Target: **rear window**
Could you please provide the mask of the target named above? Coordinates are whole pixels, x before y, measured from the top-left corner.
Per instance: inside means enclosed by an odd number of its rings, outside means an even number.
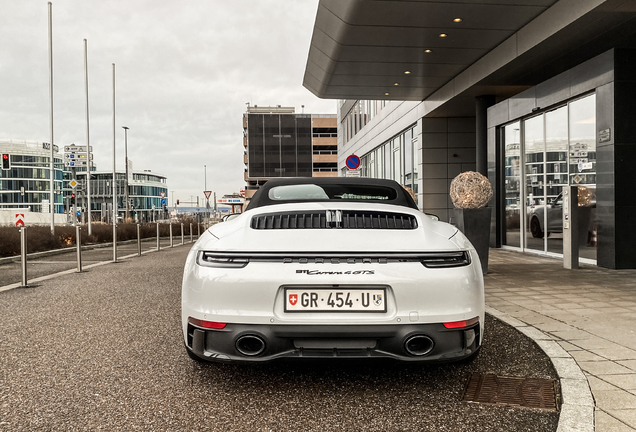
[[[293,185],[283,185],[274,187],[269,190],[268,198],[273,201],[283,202],[286,201],[315,201],[330,200],[353,201],[382,201],[395,200],[397,197],[397,191],[390,187],[352,184],[325,184],[321,185],[311,184],[297,184]]]

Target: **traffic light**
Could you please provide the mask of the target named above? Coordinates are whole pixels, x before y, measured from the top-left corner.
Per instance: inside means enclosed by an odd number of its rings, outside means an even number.
[[[2,169],[5,170],[9,170],[10,168],[10,155],[5,153],[3,153],[2,156]]]
[[[75,205],[76,201],[76,197],[75,193],[72,193],[71,196],[71,202],[70,200],[71,205]]]
[[[179,199],[177,199],[176,204],[179,205]]]

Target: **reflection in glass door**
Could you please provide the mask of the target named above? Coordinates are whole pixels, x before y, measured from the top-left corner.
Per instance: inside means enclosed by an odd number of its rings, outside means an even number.
[[[503,232],[502,244],[515,247],[521,247],[521,218],[522,212],[521,191],[521,171],[520,148],[520,122],[516,122],[504,127],[504,166],[505,214],[505,229]]]
[[[596,149],[595,95],[590,95],[571,102],[550,112],[504,126],[503,131],[504,155],[505,227],[501,244],[521,249],[562,255],[563,251],[562,192],[564,186],[578,185],[580,231],[578,235],[581,258],[595,260],[596,256]]]
[[[546,177],[546,194],[545,215],[542,222],[543,232],[546,239],[546,251],[552,253],[563,254],[562,207],[563,202],[561,194],[563,187],[567,185],[568,155],[568,121],[567,106],[565,106],[545,114],[546,146],[546,163],[545,167]]]
[[[597,259],[597,247],[596,186],[596,111],[595,94],[569,103],[570,162],[569,169],[570,185],[578,185],[579,214],[579,257],[595,260]]]
[[[524,132],[523,136],[524,148],[525,186],[524,194],[525,198],[525,206],[527,214],[525,228],[525,248],[532,249],[541,251],[545,250],[541,223],[542,215],[542,209],[545,204],[545,184],[544,157],[545,149],[543,115],[524,120]]]

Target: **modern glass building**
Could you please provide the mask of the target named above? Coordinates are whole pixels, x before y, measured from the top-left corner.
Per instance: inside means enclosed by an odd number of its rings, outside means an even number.
[[[0,169],[0,208],[30,208],[31,211],[41,213],[49,213],[51,200],[50,167],[51,152],[49,143],[34,141],[0,140],[0,153],[8,155],[10,169]],[[63,195],[64,186],[63,182],[64,174],[64,167],[62,156],[58,151],[58,147],[54,145],[54,186],[53,209],[55,213],[64,214]]]
[[[8,156],[10,169],[0,169],[0,208],[29,208],[32,213],[48,213],[50,196],[50,145],[45,142],[6,140],[0,142],[0,152]],[[133,171],[129,183],[129,195],[132,217],[140,221],[151,221],[154,217],[165,217],[161,195],[168,196],[167,178],[163,175],[146,171]],[[58,146],[54,146],[55,157],[54,162],[54,213],[71,215],[71,194],[75,193],[77,206],[84,214],[84,218],[88,218],[86,188],[86,168],[77,168],[77,176],[78,186],[74,189],[69,185],[72,175],[70,168],[64,168],[63,156],[59,151]],[[98,171],[92,166],[91,177],[91,216],[93,221],[112,219],[112,172]],[[125,172],[117,172],[118,214],[123,217],[126,211],[124,199],[125,185]]]
[[[636,164],[636,124],[633,120],[636,109],[636,2],[632,0],[567,1],[563,0],[521,0],[513,2],[443,2],[320,0],[303,85],[319,97],[338,99],[338,167],[343,171],[347,154],[360,155],[364,176],[392,178],[416,191],[420,208],[450,222],[453,214],[448,185],[462,171],[475,170],[487,176],[493,185],[491,246],[557,257],[563,256],[562,188],[576,185],[578,191],[580,224],[578,235],[581,261],[609,268],[636,268],[635,192],[630,167]]]
[[[168,197],[167,177],[148,171],[133,171],[132,178],[128,183],[129,191],[129,210],[131,218],[140,222],[147,222],[166,217],[168,212],[163,208],[161,195]],[[110,221],[112,217],[113,194],[112,181],[113,172],[97,171],[91,171],[91,216],[93,221]],[[125,217],[126,209],[124,196],[125,192],[125,171],[117,172],[117,209],[118,217]],[[77,177],[79,184],[76,189],[77,205],[87,209],[86,184],[86,171],[80,172]]]

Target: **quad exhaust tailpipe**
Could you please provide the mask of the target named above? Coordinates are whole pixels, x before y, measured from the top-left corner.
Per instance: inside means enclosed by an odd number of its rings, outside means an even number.
[[[235,345],[237,350],[242,354],[246,356],[256,356],[262,353],[265,349],[265,341],[259,336],[249,334],[251,335],[243,335],[237,339]]]
[[[433,350],[434,344],[433,340],[429,337],[425,335],[414,335],[405,340],[404,345],[405,349],[410,355],[417,356],[424,356],[428,354]]]

